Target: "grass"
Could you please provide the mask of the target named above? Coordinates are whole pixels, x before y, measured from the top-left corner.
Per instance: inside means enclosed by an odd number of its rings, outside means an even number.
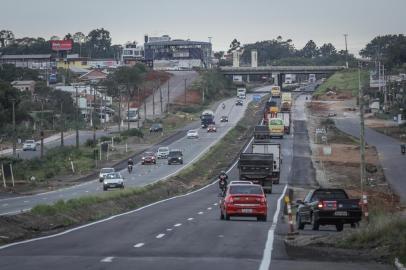
[[[375,213],[371,213],[370,218],[370,224],[353,231],[336,244],[338,247],[360,249],[379,249],[383,256],[390,260],[388,261],[393,261],[395,257],[398,257],[402,263],[406,264],[406,219],[399,216],[398,212],[390,214],[382,212]]]
[[[314,94],[315,96],[319,96],[324,94],[330,90],[335,92],[338,94],[350,94],[353,96],[357,96],[358,92],[359,79],[358,78],[358,69],[348,69],[350,70],[339,71],[334,74],[326,80],[323,84],[319,86]],[[367,71],[361,71],[361,81],[362,85],[367,85],[369,82],[369,76]]]

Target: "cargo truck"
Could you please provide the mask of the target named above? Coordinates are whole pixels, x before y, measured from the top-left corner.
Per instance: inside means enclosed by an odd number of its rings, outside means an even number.
[[[263,142],[254,142],[252,145],[252,153],[259,154],[272,154],[273,158],[273,162],[272,173],[271,177],[273,184],[279,184],[280,180],[280,176],[281,154],[281,145],[277,143]]]
[[[254,143],[261,143],[261,142],[265,143],[269,143],[271,142],[271,138],[268,126],[264,125],[257,125],[254,129]]]
[[[292,96],[290,92],[284,92],[283,94],[282,92],[281,103],[281,111],[291,111],[292,101]]]
[[[275,85],[271,87],[271,96],[274,97],[280,97],[281,93],[281,91],[280,86],[275,86]]]
[[[277,114],[277,118],[279,118],[283,120],[284,129],[284,133],[286,134],[290,134],[291,124],[290,118],[291,116],[290,112],[280,112]]]
[[[239,175],[240,180],[250,181],[256,184],[260,184],[263,188],[265,192],[272,193],[272,178],[273,158],[273,154],[253,153],[241,153],[238,163]]]
[[[284,133],[284,124],[282,119],[278,118],[270,118],[268,121],[268,125],[271,137],[279,137],[279,138],[283,139]]]
[[[207,110],[203,111],[200,117],[201,121],[201,126],[202,128],[206,128],[210,125],[215,124],[214,119],[214,112],[210,110]]]
[[[246,88],[240,88],[242,87],[238,88],[237,89],[237,98],[241,99],[245,99],[246,97]]]

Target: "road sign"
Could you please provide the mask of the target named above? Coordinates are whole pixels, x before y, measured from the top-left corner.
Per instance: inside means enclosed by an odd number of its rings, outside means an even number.
[[[257,94],[253,95],[253,101],[255,102],[259,102],[261,100],[261,96]]]

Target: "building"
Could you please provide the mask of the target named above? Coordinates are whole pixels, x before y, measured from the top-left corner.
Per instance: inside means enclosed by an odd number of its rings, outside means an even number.
[[[24,91],[28,91],[32,93],[34,92],[35,88],[35,86],[36,82],[32,80],[26,80],[24,81],[15,81],[11,82],[11,84],[13,87],[18,89],[23,92]]]
[[[35,69],[48,69],[51,67],[51,63],[54,61],[51,54],[33,54],[29,55],[0,55],[0,64],[12,64],[16,66],[17,67]]]
[[[96,69],[94,69],[83,75],[79,77],[79,80],[82,81],[98,82],[106,79],[108,75],[108,74],[100,70]]]
[[[124,46],[121,57],[121,62],[125,65],[133,65],[137,63],[138,62],[142,62],[144,58],[144,49],[142,46],[138,46],[135,42],[131,43],[128,43]]]
[[[67,57],[65,58],[61,58],[57,60],[57,68],[70,69],[74,68],[77,69],[86,69],[99,68],[97,69],[104,68],[115,68],[119,66],[120,66],[120,61],[118,61],[114,59],[92,59],[85,57],[81,57],[80,58],[78,54],[70,54],[72,55],[67,55]]]
[[[152,62],[155,69],[190,69],[196,67],[207,68],[211,67],[212,44],[208,42],[184,40],[176,39],[178,40],[171,40],[169,36],[162,36],[161,39],[152,37],[148,38],[146,35],[144,46],[144,57],[146,62]]]

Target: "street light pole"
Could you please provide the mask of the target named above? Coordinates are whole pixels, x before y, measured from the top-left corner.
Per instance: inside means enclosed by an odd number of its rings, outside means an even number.
[[[60,127],[61,131],[60,139],[61,141],[61,147],[65,146],[64,145],[64,123],[63,108],[63,104],[61,101],[60,112],[60,117],[61,123],[60,121],[61,129]]]
[[[41,146],[40,157],[43,158],[44,146],[44,137],[43,120],[43,102],[45,101],[41,100],[41,122],[40,127],[41,125],[40,134]]]
[[[75,118],[76,126],[75,124],[76,128],[76,148],[79,148],[79,125],[78,121],[79,115],[78,117],[79,112],[78,105],[78,87],[76,84],[75,88],[76,92],[76,109]]]
[[[186,101],[187,97],[187,80],[185,77],[184,82],[184,102],[186,105],[187,99]]]
[[[365,180],[366,173],[365,164],[365,137],[364,139],[365,133],[364,112],[363,88],[361,84],[361,63],[359,63],[358,70],[358,74],[359,86],[358,84],[359,92],[359,98],[360,120],[360,156],[361,160],[360,173],[360,180],[361,198],[363,195],[363,191],[364,193],[363,187]]]
[[[15,105],[16,99],[11,99],[12,105],[12,116],[13,132],[13,155],[15,158],[16,154],[16,131],[15,114]]]

